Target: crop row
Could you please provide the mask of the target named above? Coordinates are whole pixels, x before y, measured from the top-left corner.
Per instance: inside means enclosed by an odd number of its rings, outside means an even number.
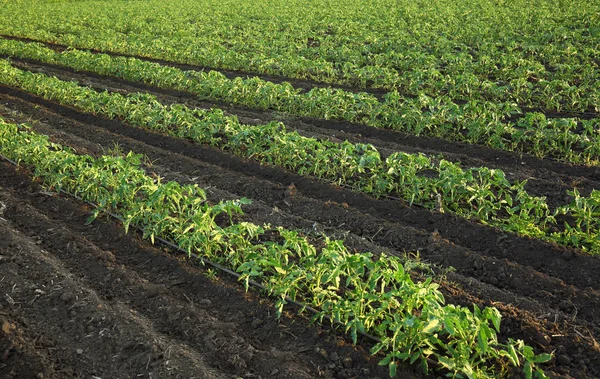
[[[50,142],[48,138],[0,120],[0,150],[1,154],[31,169],[34,175],[55,190],[62,190],[99,205],[91,219],[103,211],[115,213],[123,219],[126,231],[130,226],[143,228],[145,237],[154,241],[155,236],[172,240],[187,251],[199,251],[206,259],[223,264],[241,273],[241,281],[257,280],[265,286],[269,294],[279,299],[277,305],[279,315],[288,297],[320,309],[314,319],[322,321],[326,316],[345,325],[356,344],[358,333],[372,333],[382,340],[373,347],[372,353],[384,352],[385,356],[380,364],[389,365],[390,375],[395,376],[398,361],[418,362],[427,370],[429,360],[433,360],[450,373],[480,378],[491,378],[504,373],[509,365],[522,366],[527,377],[546,377],[536,365],[552,358],[547,354],[535,355],[531,347],[511,339],[505,344],[498,342],[497,333],[500,329],[501,316],[496,308],[472,309],[444,304],[444,298],[430,277],[420,281],[413,281],[411,274],[397,257],[383,255],[376,257],[369,253],[351,254],[342,242],[326,239],[319,248],[297,232],[278,227],[233,221],[233,215],[242,212],[241,206],[249,201],[244,199],[209,205],[203,190],[196,185],[181,185],[175,182],[162,183],[161,178],[149,176],[140,166],[141,156],[130,153],[125,156],[102,156],[98,158],[75,154],[69,149]],[[229,216],[229,221],[218,223],[214,220],[221,214]]]
[[[366,93],[354,93],[339,89],[325,88],[314,88],[304,94],[288,83],[276,84],[256,77],[229,79],[217,71],[187,71],[134,58],[117,57],[71,49],[61,53],[40,44],[0,39],[0,54],[64,66],[77,71],[84,71],[121,78],[127,80],[190,93],[202,99],[217,100],[240,104],[257,109],[271,109],[301,116],[348,121],[380,128],[387,128],[417,135],[429,136],[483,145],[504,150],[525,152],[541,158],[548,157],[563,161],[597,165],[600,158],[600,119],[548,118],[541,113],[527,113],[515,121],[505,121],[509,117],[522,112],[513,103],[492,103],[473,100],[461,105],[454,103],[446,96],[434,98],[423,95],[417,98],[407,98],[394,91],[387,94],[381,99]]]
[[[531,196],[525,189],[525,182],[510,183],[501,170],[479,167],[464,169],[457,164],[442,159],[437,161],[421,154],[393,153],[384,160],[376,148],[368,144],[339,143],[301,136],[297,132],[287,130],[282,123],[272,122],[265,125],[243,125],[234,117],[225,115],[218,109],[207,110],[191,109],[181,104],[163,105],[152,95],[135,93],[125,96],[117,93],[101,92],[69,82],[17,69],[4,60],[0,62],[0,82],[91,113],[125,121],[131,125],[161,132],[169,135],[220,148],[240,156],[292,170],[301,175],[315,177],[350,186],[355,189],[375,196],[390,195],[399,196],[411,203],[417,203],[432,209],[444,210],[516,233],[581,248],[593,254],[600,253],[600,191],[594,190],[589,197],[581,197],[575,188],[571,194],[573,201],[552,211],[542,197]],[[556,215],[566,215],[569,221],[560,230],[556,227]]]
[[[543,0],[533,8],[524,0],[499,4],[480,0],[452,2],[440,0],[424,2],[377,0],[369,2],[349,1],[340,6],[333,6],[328,1],[288,2],[283,6],[264,1],[245,3],[238,1],[205,1],[200,5],[190,0],[180,0],[175,2],[115,3],[99,9],[92,3],[81,3],[76,7],[63,4],[32,2],[27,6],[7,7],[0,21],[0,32],[61,43],[70,46],[151,57],[218,68],[264,73],[363,87],[376,87],[432,96],[448,95],[455,100],[479,100],[517,103],[523,106],[572,111],[600,110],[600,91],[596,84],[600,78],[598,69],[599,7],[589,2],[562,3],[558,11],[553,1]]]

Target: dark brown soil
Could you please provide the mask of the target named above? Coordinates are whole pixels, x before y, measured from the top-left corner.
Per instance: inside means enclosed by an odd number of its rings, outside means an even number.
[[[271,304],[252,293],[244,293],[238,284],[227,278],[209,280],[207,271],[176,255],[169,254],[138,240],[135,235],[125,235],[118,225],[100,221],[84,226],[89,210],[72,200],[47,194],[24,174],[2,162],[0,166],[0,202],[6,206],[0,221],[0,264],[2,268],[0,320],[2,324],[0,378],[22,378],[109,377],[113,378],[154,377],[258,378],[369,377],[385,374],[365,353],[365,348],[351,348],[342,337],[325,328],[311,327],[305,319],[286,316],[278,322]],[[407,370],[403,377],[418,377]]]
[[[122,150],[143,153],[155,162],[152,170],[169,179],[197,183],[208,189],[210,200],[247,196],[255,201],[246,211],[247,219],[299,229],[308,234],[324,232],[344,239],[357,251],[385,252],[400,255],[418,250],[422,259],[439,265],[438,271],[447,275],[440,283],[448,302],[466,305],[474,304],[498,306],[504,317],[501,338],[522,338],[539,352],[555,352],[555,358],[546,368],[553,377],[592,378],[600,375],[599,317],[600,301],[600,260],[570,249],[513,235],[453,216],[408,206],[398,201],[375,199],[278,169],[234,157],[224,152],[138,129],[122,123],[87,114],[15,90],[0,87],[1,116],[19,123],[33,118],[34,129],[82,152],[98,154],[118,144]],[[149,376],[146,366],[156,368],[152,375],[163,378],[163,360],[153,366],[155,349],[164,353],[171,343],[186,359],[167,359],[181,377],[197,375],[213,376],[274,377],[385,377],[367,357],[369,342],[364,340],[360,348],[350,348],[342,333],[333,333],[324,328],[309,327],[305,319],[291,316],[278,325],[268,302],[260,301],[254,294],[244,295],[235,284],[225,280],[215,283],[207,279],[201,270],[122,233],[111,222],[96,222],[89,227],[82,226],[88,211],[72,200],[40,194],[40,189],[8,167],[2,166],[0,201],[9,206],[3,215],[13,233],[26,236],[65,267],[65,277],[74,281],[74,287],[94,292],[105,308],[125,305],[144,321],[130,332],[149,345],[128,355],[132,360],[121,365],[131,368],[123,378],[139,373]],[[529,158],[524,166],[516,155],[466,147],[461,156],[512,172],[515,177],[535,176],[533,189],[554,197],[557,205],[565,187],[578,182],[587,191],[598,187],[598,169],[571,166]],[[32,319],[40,316],[29,308],[20,313],[2,315],[13,328],[1,337],[24,349],[13,350],[24,367],[35,368],[33,375],[57,365],[56,360],[63,356],[48,348],[36,348],[37,320],[18,324],[19,318]],[[304,133],[332,138],[352,138],[373,141],[380,149],[421,150],[416,140],[391,140],[382,135],[363,136],[356,130],[342,134],[331,125],[322,127],[313,122],[293,120],[293,126]],[[103,376],[90,371],[78,371],[77,360],[91,353],[87,364],[110,378],[113,367],[102,354],[95,355],[77,340],[66,340],[65,344],[81,345],[83,351],[65,364],[74,374]],[[205,334],[214,329],[209,317],[234,324],[232,332],[222,334],[241,343],[234,346],[207,343]],[[257,350],[290,352],[294,362],[255,353],[248,360],[242,347],[249,343]],[[93,85],[105,88],[132,90],[118,83],[87,77]],[[93,246],[75,254],[64,248],[72,239],[79,241],[77,246]],[[147,283],[159,286],[158,294],[149,297]],[[196,372],[188,370],[185,360],[197,360]],[[264,119],[269,115],[242,113],[241,117]],[[162,93],[160,101],[176,101],[176,96]],[[324,359],[315,347],[335,352]],[[211,300],[202,313],[197,308],[205,298]],[[460,154],[443,148],[439,150],[449,157]],[[96,257],[110,251],[116,260]],[[351,357],[352,366],[347,369],[342,358]],[[91,316],[82,311],[85,317],[74,325],[89,321]],[[0,281],[0,288],[10,294],[10,288]],[[43,305],[41,296],[31,306]],[[158,348],[148,341],[163,341]],[[495,162],[495,154],[507,154]],[[206,322],[211,327],[194,329]],[[46,334],[60,330],[60,324]],[[61,321],[47,320],[49,326]],[[78,292],[83,299],[91,296]],[[407,370],[405,375],[417,375]]]
[[[531,265],[536,269],[556,275],[565,274],[564,259],[571,259],[568,249],[537,240],[524,239],[448,214],[433,213],[424,209],[407,206],[401,202],[392,200],[376,200],[364,195],[302,177],[290,172],[273,167],[262,166],[258,163],[238,158],[216,149],[209,148],[173,138],[159,135],[114,121],[83,113],[25,93],[0,86],[0,93],[15,94],[28,101],[43,105],[63,116],[88,124],[98,125],[112,133],[143,141],[148,144],[219,166],[241,173],[262,177],[286,187],[293,182],[301,193],[305,193],[324,201],[332,200],[350,205],[377,218],[403,224],[422,228],[431,232],[436,231],[446,238],[453,242],[475,250],[485,250],[486,254],[501,258],[505,257],[509,250],[520,252],[512,258],[523,264]],[[568,266],[573,268],[572,274],[566,274],[573,280],[580,284],[599,288],[596,279],[596,270],[600,268],[600,261],[581,254],[583,259],[575,260]],[[558,191],[564,184],[558,183],[554,191]],[[76,133],[81,128],[72,128],[71,133]],[[32,107],[25,104],[24,108]],[[552,189],[551,182],[547,185]],[[252,197],[250,193],[244,196]]]

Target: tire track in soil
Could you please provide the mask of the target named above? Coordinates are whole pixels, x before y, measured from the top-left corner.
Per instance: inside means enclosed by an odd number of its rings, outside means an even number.
[[[375,360],[367,361],[364,348],[352,348],[333,333],[286,316],[278,323],[271,303],[260,299],[253,293],[243,293],[235,282],[226,279],[213,284],[195,265],[140,242],[133,236],[124,234],[118,225],[96,221],[90,227],[83,224],[90,213],[70,199],[39,194],[40,186],[30,184],[26,176],[16,173],[2,164],[2,177],[12,191],[0,191],[0,197],[8,206],[4,216],[12,224],[23,230],[52,257],[65,266],[66,276],[80,278],[73,288],[85,288],[78,293],[58,294],[51,299],[67,303],[67,315],[62,315],[65,323],[76,322],[70,330],[75,336],[75,340],[87,343],[84,353],[75,351],[79,355],[98,350],[98,342],[88,338],[92,333],[115,327],[107,324],[118,318],[114,313],[97,315],[97,309],[119,309],[121,313],[133,319],[133,330],[151,331],[150,336],[126,337],[127,344],[110,347],[108,354],[134,355],[140,359],[136,369],[179,364],[178,357],[185,362],[184,369],[194,368],[192,372],[177,377],[189,377],[200,374],[204,377],[225,378],[237,377],[312,378],[317,377],[332,378],[369,377],[385,374],[385,370],[377,366]],[[75,295],[89,290],[98,301],[84,304]],[[404,378],[422,377],[408,369],[400,375]],[[113,365],[107,357],[100,353],[95,358]],[[112,317],[108,323],[96,326],[96,321]],[[158,345],[149,347],[145,341],[158,341]],[[314,348],[323,349],[326,353],[319,353]]]
[[[498,300],[508,304],[516,304],[524,310],[508,305],[499,306],[506,318],[502,332],[506,336],[517,336],[537,343],[543,346],[549,345],[548,337],[570,329],[570,336],[575,335],[570,325],[565,321],[574,310],[572,300],[579,306],[581,301],[583,311],[580,316],[587,313],[592,320],[595,318],[593,306],[586,310],[585,305],[589,305],[590,295],[597,298],[597,294],[589,291],[582,291],[571,286],[566,286],[558,280],[546,277],[532,270],[525,270],[512,262],[482,257],[461,247],[454,246],[438,237],[431,240],[426,248],[427,254],[423,254],[426,259],[437,256],[443,256],[442,263],[454,265],[462,260],[462,267],[457,271],[466,276],[450,274],[449,279],[462,285],[470,290],[464,290],[446,285],[445,294],[451,302],[469,306],[471,302],[483,305],[491,305],[498,306]],[[169,160],[175,161],[173,169],[197,175],[199,170],[194,171],[194,163],[186,165],[181,162],[187,159],[181,156],[168,158],[164,155],[156,155],[155,149],[129,143],[119,138],[119,144],[135,151],[145,151],[153,158],[159,157],[162,165]],[[492,267],[501,267],[505,274],[521,278],[501,287],[508,287],[508,291],[481,284],[473,285],[473,281],[467,276],[489,278]],[[550,346],[560,351],[590,351],[594,349],[585,341],[573,342],[566,338],[557,336]],[[425,238],[427,234],[408,228],[400,229],[392,224],[389,228],[399,235],[408,233]],[[533,295],[534,303],[521,296],[527,296],[527,286],[534,283],[536,287],[545,289]],[[222,172],[214,172],[220,168],[211,167],[204,170],[212,172],[208,176],[208,182],[214,184],[214,177],[233,176]],[[255,188],[259,181],[252,178],[241,178],[233,187],[244,186],[244,180],[250,181]],[[101,134],[101,130],[86,130],[79,125],[76,129],[82,129],[82,134],[86,136]],[[295,196],[285,200],[293,202],[291,209],[296,209],[297,200],[304,196]],[[306,209],[305,213],[318,214],[323,207],[322,202],[319,208]],[[271,185],[272,191],[281,193],[285,187]],[[109,141],[111,136],[107,135],[103,137],[99,136],[95,142]],[[544,319],[558,318],[559,323],[538,320],[537,317]],[[591,328],[587,322],[577,323],[579,328]],[[349,212],[345,207],[330,206],[330,210],[334,208]],[[567,299],[563,304],[557,302],[560,297]],[[526,295],[515,295],[513,288],[522,290],[515,292]],[[470,293],[483,293],[485,295],[474,296]],[[74,128],[66,133],[77,132]],[[366,222],[358,218],[359,223]],[[197,161],[196,166],[203,164]],[[584,357],[582,365],[586,365],[585,361]],[[563,313],[558,308],[566,310]]]
[[[270,122],[274,119],[284,122],[286,126],[308,137],[327,139],[336,142],[347,140],[354,143],[369,143],[377,147],[383,159],[395,151],[414,153],[422,153],[432,156],[442,155],[444,159],[461,163],[463,167],[478,167],[483,166],[503,170],[511,181],[529,180],[525,188],[532,194],[538,196],[546,196],[551,207],[559,206],[572,201],[566,192],[576,187],[586,197],[592,189],[600,188],[600,167],[591,167],[565,164],[557,161],[541,159],[524,154],[498,150],[486,147],[429,137],[417,137],[394,131],[346,122],[300,117],[289,117],[277,112],[261,111],[220,101],[197,100],[195,96],[185,92],[166,89],[86,72],[82,73],[58,66],[20,60],[13,63],[18,68],[33,72],[40,72],[66,81],[75,80],[79,83],[97,90],[126,94],[134,92],[145,92],[156,96],[164,104],[182,103],[193,108],[207,109],[217,107],[224,110],[228,114],[237,116],[241,122],[249,124],[258,124]]]

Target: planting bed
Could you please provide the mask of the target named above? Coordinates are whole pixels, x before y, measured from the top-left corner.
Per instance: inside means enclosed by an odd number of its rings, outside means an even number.
[[[2,350],[1,377],[26,378],[49,377],[63,378],[90,377],[175,377],[179,378],[286,377],[312,378],[322,376],[369,377],[381,370],[333,333],[306,326],[305,322],[285,317],[278,322],[268,303],[242,291],[232,280],[207,278],[206,271],[174,255],[140,242],[133,236],[125,235],[120,227],[102,222],[84,226],[89,210],[70,199],[48,196],[24,174],[4,163],[0,166],[2,182],[0,201],[5,205],[0,226],[3,237],[0,247],[3,296],[1,346]]]
[[[36,370],[46,373],[80,372],[75,363],[84,356],[95,364],[85,372],[110,373],[112,369],[158,375],[170,365],[184,373],[199,370],[217,375],[244,374],[291,377],[372,377],[379,369],[365,358],[369,340],[357,352],[346,340],[340,348],[344,333],[332,334],[328,328],[308,328],[308,321],[301,318],[276,323],[273,308],[246,296],[227,279],[216,283],[206,279],[204,269],[196,268],[129,235],[125,237],[118,227],[102,220],[83,226],[89,211],[74,200],[45,195],[39,186],[29,183],[25,173],[3,163],[3,226],[11,236],[3,250],[3,262],[11,280],[5,280],[7,295],[15,283],[20,283],[23,294],[11,296],[17,304],[4,315],[12,331],[4,335],[14,346],[9,355],[14,361],[31,359],[38,363]],[[419,252],[421,259],[439,265],[439,272],[454,266],[440,282],[448,302],[465,305],[473,304],[498,306],[503,315],[502,336],[524,339],[539,351],[556,352],[549,370],[559,376],[592,377],[598,374],[598,313],[600,297],[596,276],[600,262],[594,257],[566,248],[505,233],[454,216],[408,206],[400,201],[377,199],[232,156],[218,150],[134,128],[119,122],[83,113],[23,92],[1,87],[1,115],[6,121],[27,122],[37,131],[79,151],[97,155],[115,147],[145,153],[154,163],[153,169],[167,179],[202,185],[212,201],[248,197],[255,202],[246,208],[246,217],[255,222],[269,222],[309,233],[322,232],[345,240],[358,251],[383,251],[401,256],[406,252]],[[106,365],[107,356],[97,355],[84,331],[79,335],[64,331],[67,320],[85,329],[88,322],[94,323],[95,313],[68,313],[75,301],[67,307],[59,296],[72,290],[83,299],[94,298],[93,307],[105,308],[128,333],[139,333],[140,346],[127,347],[112,339],[100,340],[122,366]],[[518,178],[534,174],[541,179],[531,181],[533,191],[557,195],[575,180],[588,185],[581,187],[584,192],[596,187],[597,169],[580,167],[581,175],[570,175],[563,164],[500,153],[500,167]],[[332,122],[324,126],[310,120],[294,120],[290,124],[307,134],[360,139],[359,131]],[[230,353],[204,356],[212,346],[202,331],[205,316],[214,331],[214,320],[228,321],[223,344],[235,345]],[[398,148],[423,152],[427,140],[398,137],[394,142],[375,133],[367,139],[383,149]],[[234,363],[243,352],[238,337],[251,347],[256,339],[271,362],[273,354],[292,354],[294,358],[267,365],[253,354]],[[499,157],[486,150],[460,152],[460,146],[446,145],[448,151],[440,150],[449,157],[489,163]],[[57,351],[36,341],[41,338],[66,347],[62,339],[68,339],[72,361],[62,362]],[[129,85],[88,76],[87,83],[99,88],[133,90]],[[42,250],[49,262],[26,264],[26,258],[15,258],[16,251],[34,252]],[[165,358],[166,349],[189,354],[202,363],[198,366]],[[230,107],[227,111],[258,121],[270,115]],[[71,290],[53,289],[48,277],[63,278],[60,285]],[[122,349],[134,349],[138,354],[122,363]],[[195,312],[199,304],[210,304],[211,315]],[[79,248],[63,249],[62,242],[80,241]],[[177,100],[174,94],[159,94],[164,103]],[[32,305],[28,304],[36,295],[37,286],[45,292]],[[321,357],[321,347],[340,360]],[[141,320],[124,318],[146,311]],[[55,328],[33,327],[45,323],[57,323]],[[422,375],[409,368],[402,375]],[[66,276],[80,282],[62,284]],[[38,267],[53,274],[36,274]],[[97,262],[92,268],[81,262]],[[50,71],[70,78],[72,74]],[[20,270],[22,264],[35,270]],[[64,310],[66,317],[53,314]],[[152,296],[138,296],[149,290]],[[53,312],[39,311],[45,306]],[[81,74],[75,78],[85,83]]]
[[[0,27],[0,153],[11,159],[0,159],[0,378],[385,378],[435,378],[454,373],[470,377],[529,377],[528,364],[554,378],[600,378],[600,155],[598,90],[590,84],[599,73],[592,49],[579,61],[570,56],[571,72],[560,65],[559,48],[549,48],[540,72],[521,72],[517,57],[537,62],[535,53],[513,49],[505,67],[492,65],[473,51],[457,53],[456,62],[447,57],[448,44],[426,54],[442,63],[443,87],[419,57],[410,55],[415,67],[402,76],[397,57],[359,24],[335,24],[334,10],[327,11],[331,25],[294,52],[292,34],[273,37],[274,46],[248,41],[226,22],[241,23],[239,18],[210,3],[231,18],[209,28],[222,31],[206,51],[167,53],[192,37],[183,17],[177,21],[181,40],[164,30],[155,31],[162,41],[142,55],[146,34],[107,19],[105,40],[97,39],[77,19],[65,33],[50,21],[36,21],[36,30],[16,25]],[[111,184],[67,186],[78,178],[54,162],[65,158],[107,164],[106,178],[126,172],[122,185],[134,195],[104,199],[95,186],[117,192]],[[151,207],[152,191],[179,183],[178,193],[198,200],[157,216],[134,218]],[[346,267],[353,258],[377,265],[352,277],[318,271],[319,264]],[[241,280],[157,240],[161,237],[241,274]],[[355,307],[383,306],[397,301],[373,323]],[[204,236],[198,220],[184,215],[188,208],[214,215]],[[480,87],[451,82],[462,71],[484,76]],[[384,344],[404,333],[422,344],[404,349]],[[369,40],[361,55],[354,50],[361,39],[346,41],[338,25]],[[444,295],[413,307],[415,282],[422,291]],[[282,295],[279,281],[293,274],[304,278]],[[399,269],[393,279],[367,280],[389,266]],[[97,215],[91,203],[67,194],[70,190],[99,203],[106,212]],[[328,51],[329,38],[354,46],[346,51]],[[489,41],[478,47],[495,59],[502,55]],[[462,348],[471,359],[464,367],[452,360]],[[362,282],[372,284],[357,303],[352,296]],[[260,259],[266,254],[282,257],[283,267]],[[312,248],[319,260],[314,267],[303,267]],[[582,32],[578,23],[573,35],[593,40],[595,31]],[[143,155],[142,164],[129,164],[129,152]],[[460,315],[476,320],[459,332]],[[559,87],[561,69],[574,85]],[[241,204],[242,214],[227,215],[232,204]],[[525,364],[523,343],[535,352]],[[545,97],[549,89],[561,87],[556,99]],[[36,156],[35,144],[45,151],[47,162]],[[8,6],[20,21],[31,17]],[[252,6],[243,10],[263,24]],[[54,145],[40,142],[36,135],[46,135]],[[65,185],[63,193],[43,182]],[[461,331],[478,330],[461,341]],[[311,310],[323,311],[315,324]],[[497,310],[503,316],[499,326],[493,316]],[[46,163],[60,172],[43,172]],[[199,235],[192,245],[183,236]],[[281,53],[280,65],[268,62]],[[474,37],[465,31],[463,44]],[[305,243],[303,251],[290,242]],[[250,279],[265,287],[248,286]],[[388,38],[410,38],[401,33]]]

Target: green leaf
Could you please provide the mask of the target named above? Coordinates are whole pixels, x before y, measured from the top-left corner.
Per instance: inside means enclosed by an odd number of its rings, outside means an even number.
[[[444,326],[447,331],[450,335],[454,335],[456,331],[454,326],[454,322],[451,317],[448,317],[448,316],[444,318]]]
[[[392,354],[388,354],[381,360],[378,363],[379,366],[385,366],[389,364],[393,357]]]
[[[536,355],[532,360],[532,362],[537,363],[544,363],[550,361],[552,358],[552,354],[542,353],[543,354]]]
[[[421,350],[417,350],[419,351],[416,351],[411,355],[410,364],[413,364],[422,354]]]
[[[499,311],[495,308],[487,308],[490,309],[490,310],[488,318],[489,319],[491,320],[493,324],[496,331],[500,333],[500,325],[502,316],[501,315]]]
[[[514,366],[519,366],[519,361],[516,350],[515,349],[513,345],[508,345],[507,350],[509,359]]]
[[[478,334],[478,339],[479,353],[482,354],[486,354],[488,349],[488,335],[485,327],[482,326],[479,331]]]
[[[532,365],[529,361],[525,363],[523,371],[525,375],[526,379],[532,379],[533,372],[532,371]]]
[[[358,328],[354,327],[352,328],[351,329],[351,337],[354,345],[355,344],[356,346],[357,342],[357,329]]]
[[[429,334],[433,333],[438,327],[440,323],[439,319],[434,319],[430,321],[429,322],[422,330],[422,333]]]
[[[389,365],[389,374],[392,378],[396,376],[397,370],[397,363],[394,361],[392,361]]]
[[[438,356],[437,358],[439,363],[444,367],[450,370],[455,370],[455,368],[456,366],[454,361],[453,360],[443,356]]]
[[[128,234],[128,232],[130,225],[130,220],[125,220],[123,223],[124,228],[125,230],[125,234]]]
[[[468,363],[465,363],[462,369],[465,375],[466,374],[469,379],[475,379],[475,376],[471,364],[467,362]]]
[[[89,217],[87,218],[84,224],[86,225],[90,225],[97,217],[98,215],[95,213],[94,213]]]
[[[535,378],[538,379],[549,379],[549,378],[541,369],[537,369],[534,374]]]
[[[375,355],[376,354],[384,348],[384,345],[382,343],[378,343],[372,347],[370,351],[371,355]]]

